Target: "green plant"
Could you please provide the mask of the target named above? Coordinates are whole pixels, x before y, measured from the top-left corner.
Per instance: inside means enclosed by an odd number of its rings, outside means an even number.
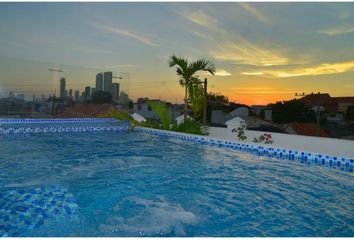
[[[215,73],[215,67],[213,63],[209,61],[202,58],[196,61],[192,62],[188,62],[188,60],[183,58],[172,55],[169,59],[169,66],[172,67],[176,66],[176,72],[179,77],[180,77],[179,81],[181,85],[185,87],[185,95],[184,102],[185,100],[184,113],[184,120],[188,119],[187,118],[188,94],[189,89],[191,81],[197,77],[195,76],[196,72],[201,71],[206,71],[212,74],[213,76]]]
[[[148,119],[144,122],[140,122],[139,125],[139,126],[146,127],[150,128],[161,129],[160,123],[159,122],[155,120]]]
[[[199,120],[202,118],[204,103],[204,88],[200,81],[201,80],[196,77],[192,77],[188,88],[188,101],[191,105],[192,110],[194,119]]]
[[[248,138],[247,137],[245,134],[246,126],[247,125],[243,124],[241,126],[236,129],[235,128],[231,130],[233,131],[231,132],[236,132],[237,134],[238,140],[243,141],[244,141]]]
[[[152,109],[158,115],[160,120],[162,124],[162,128],[165,130],[169,130],[170,129],[171,121],[171,115],[166,103],[152,101],[148,101],[148,104]]]
[[[100,118],[114,118],[120,120],[125,120],[130,122],[131,124],[130,129],[131,129],[137,126],[140,126],[141,124],[135,120],[134,119],[134,118],[127,114],[119,111],[117,109],[113,109],[113,107],[110,111],[104,114],[101,114],[97,116]]]
[[[203,135],[202,127],[199,122],[198,122],[193,119],[189,119],[189,118],[179,124],[174,124],[171,128],[172,131],[188,133],[193,134]]]

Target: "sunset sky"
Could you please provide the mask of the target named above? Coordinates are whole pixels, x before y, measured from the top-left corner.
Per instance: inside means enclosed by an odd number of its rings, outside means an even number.
[[[167,60],[172,53],[192,60],[202,57],[212,60],[217,68],[216,76],[204,76],[209,78],[209,90],[227,95],[231,101],[248,104],[261,104],[294,98],[295,93],[327,92],[332,96],[354,96],[354,3],[238,3],[0,3],[0,67],[0,95],[12,90],[29,93],[40,88],[45,92],[59,82],[46,70],[54,65],[66,69],[62,74],[67,80],[68,87],[82,91],[86,85],[95,83],[95,73],[101,70],[111,70],[117,73],[130,72],[129,94],[133,98],[142,97],[159,98],[173,102],[182,102],[183,90],[179,85],[175,70],[168,67]],[[29,65],[17,59],[34,60]]]

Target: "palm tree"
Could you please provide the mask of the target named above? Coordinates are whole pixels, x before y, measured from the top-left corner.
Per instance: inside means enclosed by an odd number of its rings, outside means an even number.
[[[184,58],[175,56],[176,55],[172,55],[169,59],[169,66],[172,67],[176,66],[176,72],[177,74],[180,78],[180,84],[185,87],[185,96],[184,100],[185,104],[184,109],[184,122],[187,118],[187,113],[188,95],[188,91],[191,81],[196,78],[195,74],[199,71],[206,71],[214,75],[215,71],[215,67],[213,63],[203,58],[197,60],[193,62],[188,62],[188,60]]]
[[[188,100],[191,105],[192,110],[194,119],[201,119],[202,117],[204,105],[205,97],[204,99],[205,91],[205,90],[201,80],[200,79],[196,77],[192,77],[190,80],[188,88]]]

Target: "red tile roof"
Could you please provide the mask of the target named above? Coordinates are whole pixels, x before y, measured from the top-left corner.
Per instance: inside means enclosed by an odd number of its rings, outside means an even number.
[[[294,123],[290,123],[288,126],[293,129],[294,132],[300,135],[311,136],[318,136],[317,133],[317,124],[315,123],[300,123],[296,122]],[[329,135],[322,129],[320,129],[320,136],[323,137],[328,137]]]
[[[324,105],[324,106],[327,112],[337,112],[338,110],[338,104],[341,103],[350,103],[354,104],[354,97],[331,97]]]
[[[340,103],[354,103],[354,97],[332,97],[329,101],[331,102]]]
[[[112,105],[100,104],[85,104],[81,105],[70,107],[59,113],[57,117],[60,118],[87,118],[96,117],[99,115],[104,114],[110,111],[112,107]]]

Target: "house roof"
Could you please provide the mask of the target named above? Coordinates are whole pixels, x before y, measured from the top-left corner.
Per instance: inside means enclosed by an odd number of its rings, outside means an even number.
[[[84,105],[74,106],[66,109],[58,114],[58,117],[67,118],[88,117],[88,118],[92,117],[96,117],[99,115],[107,113],[111,110],[112,106],[111,105],[101,104],[82,104]]]
[[[329,101],[329,102],[333,103],[331,102],[336,103],[354,103],[354,97],[332,97]]]
[[[311,136],[318,136],[317,133],[317,127],[316,123],[300,123],[296,122],[294,123],[290,123],[288,126],[293,129],[294,132],[300,135]],[[329,135],[322,129],[320,129],[320,136],[323,137],[328,137]]]
[[[325,103],[331,99],[330,95],[327,93],[323,94],[313,94],[307,95],[300,99],[298,100],[305,104],[305,107],[313,107],[319,105],[317,104],[321,105]]]
[[[247,122],[243,119],[239,117],[235,117],[225,122],[226,125],[234,123],[242,123],[240,122],[245,123]]]
[[[331,112],[336,112],[338,109],[338,104],[343,103],[350,103],[354,104],[354,97],[332,97],[324,104],[326,111]]]
[[[137,113],[133,113],[132,115],[131,113],[131,117],[133,117],[133,119],[139,122],[146,122],[146,119],[144,117]]]

